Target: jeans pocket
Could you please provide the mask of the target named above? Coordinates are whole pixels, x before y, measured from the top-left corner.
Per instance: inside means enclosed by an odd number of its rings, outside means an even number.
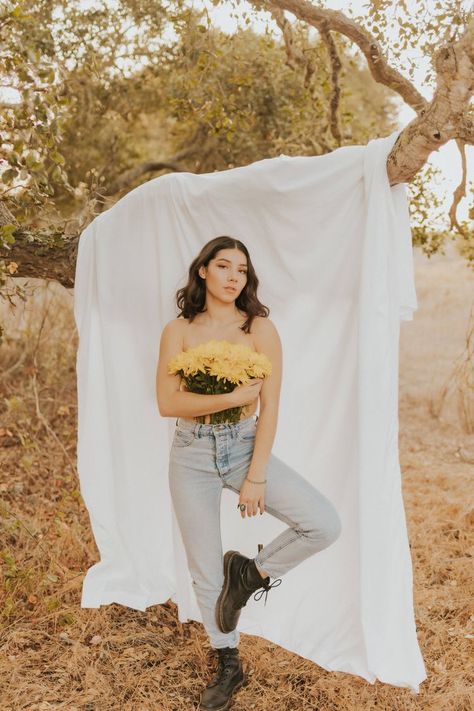
[[[190,445],[193,441],[195,436],[193,430],[183,429],[176,428],[173,441],[173,446],[178,447],[186,447]]]

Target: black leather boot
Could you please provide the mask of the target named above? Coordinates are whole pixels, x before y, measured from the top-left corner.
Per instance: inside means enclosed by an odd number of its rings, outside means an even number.
[[[255,601],[259,599],[265,591],[265,605],[268,591],[281,583],[281,579],[277,579],[271,585],[269,576],[263,579],[258,570],[254,561],[236,551],[226,551],[224,558],[224,581],[222,589],[216,603],[215,616],[218,628],[225,633],[230,632],[236,628],[242,607],[244,607],[252,593],[256,590],[263,588],[261,592],[254,596]]]
[[[218,657],[218,668],[216,676],[213,678],[203,691],[201,695],[200,709],[205,709],[208,711],[223,711],[229,708],[231,697],[235,691],[247,683],[246,679],[239,656],[238,648],[225,647],[216,650]]]

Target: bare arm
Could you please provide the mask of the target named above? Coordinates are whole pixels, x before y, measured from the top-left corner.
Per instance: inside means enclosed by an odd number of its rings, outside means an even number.
[[[174,319],[166,324],[161,334],[159,354],[156,375],[156,396],[159,412],[164,417],[186,417],[190,418],[221,411],[234,406],[233,393],[213,394],[206,394],[194,393],[180,390],[181,380],[180,375],[172,375],[168,373],[168,363],[177,353],[183,349],[182,326],[180,319]]]
[[[263,481],[266,477],[266,468],[275,437],[277,425],[282,374],[282,348],[280,338],[276,328],[269,318],[261,318],[255,338],[255,342],[259,351],[265,353],[272,363],[272,372],[270,376],[266,377],[260,391],[260,404],[254,448],[248,475],[250,479]]]

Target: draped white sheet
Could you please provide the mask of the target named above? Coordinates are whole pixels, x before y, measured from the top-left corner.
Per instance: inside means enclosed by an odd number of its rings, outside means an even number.
[[[155,377],[161,329],[178,314],[174,292],[186,283],[188,265],[205,242],[221,233],[237,237],[247,244],[260,281],[259,299],[268,306],[283,343],[283,377],[278,424],[273,451],[329,497],[340,513],[344,531],[334,544],[288,572],[265,606],[251,600],[241,613],[239,631],[266,638],[330,670],[345,672],[418,691],[426,673],[416,634],[413,606],[412,568],[402,495],[398,450],[398,356],[400,319],[410,320],[417,305],[406,189],[402,183],[390,189],[385,164],[398,132],[387,137],[339,149],[319,157],[279,157],[228,170],[200,175],[184,173],[162,175],[134,189],[90,223],[81,235],[76,270],[74,311],[79,337],[77,360],[78,408],[78,468],[82,493],[101,558],[84,576],[81,606],[94,607],[114,602],[141,610],[170,598],[178,604],[180,621],[201,619],[168,489],[168,461],[175,418],[161,418],[156,405]],[[287,525],[270,516],[241,519],[235,493],[224,489],[221,508],[222,544],[254,557],[258,543],[268,542]]]

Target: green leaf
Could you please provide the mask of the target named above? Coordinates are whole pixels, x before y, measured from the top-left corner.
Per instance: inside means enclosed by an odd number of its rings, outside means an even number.
[[[53,151],[50,155],[51,159],[57,164],[62,165],[65,163],[65,159],[63,155],[56,151]]]
[[[39,152],[35,150],[34,151],[30,151],[26,156],[25,161],[27,167],[30,168],[36,168],[41,165]]]
[[[7,184],[10,184],[13,180],[18,174],[18,170],[15,168],[9,168],[2,173],[2,181]]]

